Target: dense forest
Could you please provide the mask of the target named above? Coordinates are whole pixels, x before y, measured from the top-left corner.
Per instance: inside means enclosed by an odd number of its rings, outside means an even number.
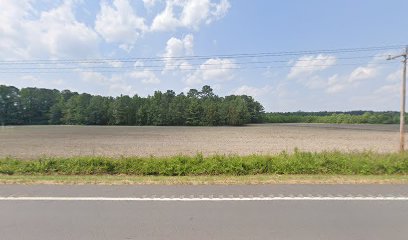
[[[210,86],[203,86],[201,90],[191,89],[186,94],[182,93],[178,94],[171,90],[165,92],[155,91],[152,96],[142,97],[137,95],[131,96],[123,95],[116,97],[110,97],[73,92],[67,90],[63,91],[39,88],[25,88],[19,89],[15,87],[0,85],[0,125],[45,124],[106,125],[153,125],[162,126],[171,125],[196,126],[243,125],[249,123],[300,123],[373,124],[392,124],[399,123],[399,112],[352,111],[346,112],[306,112],[264,113],[262,105],[250,96],[243,95],[239,96],[233,95],[222,97],[216,96]]]
[[[0,85],[0,125],[40,124],[66,124],[99,125],[154,125],[158,126],[171,125],[206,126],[229,125],[239,125],[262,122],[263,106],[251,97],[244,95],[240,96],[232,95],[224,97],[220,97],[214,94],[210,86],[203,86],[201,91],[194,89],[189,90],[187,94],[182,93],[178,94],[171,90],[165,92],[157,91],[151,96],[144,97],[123,95],[116,97],[110,97],[73,92],[67,90],[63,91],[39,88],[18,88],[11,86]]]

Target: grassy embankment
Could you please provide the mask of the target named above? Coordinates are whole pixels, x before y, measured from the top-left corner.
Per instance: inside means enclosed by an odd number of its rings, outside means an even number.
[[[5,183],[94,183],[117,184],[121,183],[196,184],[210,184],[225,183],[229,184],[250,183],[408,183],[408,153],[389,153],[383,154],[371,152],[356,152],[352,153],[334,152],[327,152],[315,153],[296,151],[290,154],[284,152],[274,155],[254,155],[246,156],[220,155],[204,157],[200,154],[193,156],[156,157],[127,157],[119,158],[97,157],[76,157],[66,158],[44,157],[34,160],[22,160],[7,158],[0,160],[0,182]]]

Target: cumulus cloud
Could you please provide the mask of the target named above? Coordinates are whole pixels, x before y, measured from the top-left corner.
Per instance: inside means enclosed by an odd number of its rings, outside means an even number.
[[[398,95],[400,91],[400,85],[398,84],[388,84],[383,86],[382,86],[374,91],[374,94],[389,95]]]
[[[65,81],[60,78],[55,78],[55,76],[51,78],[48,78],[40,77],[30,74],[26,74],[24,73],[19,76],[15,76],[12,78],[5,77],[1,76],[0,79],[0,85],[9,85],[14,86],[20,88],[29,87],[50,88],[62,89],[71,88],[72,90],[72,86],[68,86],[66,81]]]
[[[106,63],[111,66],[115,68],[119,68],[124,66],[124,63],[122,61],[116,60],[107,60]]]
[[[112,5],[108,4],[109,3],[103,1],[101,4],[101,9],[96,17],[95,26],[96,31],[108,42],[113,43],[119,43],[121,48],[129,51],[138,39],[148,28],[145,24],[144,18],[138,16],[135,12],[129,1],[130,0],[114,0]]]
[[[238,88],[232,91],[232,94],[237,95],[246,95],[254,97],[257,97],[262,96],[271,92],[272,91],[272,87],[268,85],[265,86],[260,88],[246,85],[243,85]]]
[[[209,0],[167,0],[166,3],[165,9],[155,17],[153,21],[150,29],[153,31],[165,31],[174,30],[181,27],[197,30],[203,24],[209,24],[214,21],[218,20],[225,16],[231,6],[228,0],[222,0],[218,3],[214,3]],[[179,12],[179,14],[175,14]]]
[[[365,108],[376,110],[385,110],[398,109],[400,99],[400,95],[401,87],[399,83],[392,83],[390,84],[386,84],[378,87],[373,91],[366,95],[356,95],[350,98],[350,101],[354,104],[363,104],[369,107]]]
[[[213,2],[210,14],[212,17],[207,19],[206,23],[208,24],[215,20],[218,20],[222,18],[226,15],[228,11],[231,7],[231,5],[228,0],[221,0],[219,4],[214,4]]]
[[[298,81],[303,83],[307,88],[312,89],[317,89],[324,88],[326,85],[326,80],[323,78],[317,75],[313,76],[312,76],[305,79],[301,79]]]
[[[342,80],[337,73],[328,79],[326,91],[328,93],[337,93],[343,90],[347,87],[347,83]]]
[[[90,83],[103,84],[109,83],[110,82],[109,78],[102,74],[103,73],[88,71],[90,72],[80,72],[80,75],[83,81]]]
[[[334,75],[328,79],[326,91],[328,93],[337,93],[347,89],[351,87],[355,87],[360,85],[362,80],[371,79],[373,79],[378,76],[379,72],[378,66],[374,64],[370,63],[366,66],[360,66],[352,70],[350,74],[344,74],[343,76],[335,75]]]
[[[362,80],[372,78],[376,76],[378,72],[376,66],[370,65],[371,66],[359,67],[358,67],[351,72],[350,76],[348,81],[351,83]]]
[[[47,11],[37,12],[32,5],[31,1],[0,1],[0,55],[3,59],[40,58],[87,57],[98,55],[98,46],[99,38],[95,31],[77,20],[73,12],[74,1],[65,1],[58,6]]]
[[[164,71],[180,69],[191,69],[190,64],[186,60],[180,59],[176,59],[179,57],[183,57],[187,55],[192,55],[193,53],[194,42],[194,38],[192,34],[188,34],[182,39],[180,39],[173,37],[168,40],[166,44],[165,53],[161,56],[165,59],[165,64]]]
[[[79,72],[79,77],[80,75],[81,80],[87,83],[90,83],[101,86],[106,88],[109,95],[116,95],[125,94],[132,95],[136,92],[132,85],[127,83],[126,79],[128,78],[123,74],[113,75],[109,77],[99,72],[95,72],[89,71],[87,72]]]
[[[332,66],[336,63],[336,56],[318,54],[320,55],[313,56],[315,55],[305,56],[303,56],[296,60],[289,73],[288,76],[289,79],[294,78],[306,76],[308,76],[312,74],[326,69]]]
[[[181,26],[180,21],[174,16],[173,9],[173,4],[172,4],[168,2],[166,5],[165,9],[155,17],[151,26],[151,31],[172,31]]]
[[[370,79],[374,79],[379,76],[381,72],[381,68],[379,65],[380,61],[380,57],[376,55],[365,65],[356,67],[349,72],[337,73],[328,77],[321,74],[319,72],[326,69],[336,63],[336,58],[333,56],[328,56],[319,55],[315,56],[305,56],[298,59],[293,66],[287,78],[295,78],[300,83],[310,89],[325,89],[325,93],[333,94],[338,93],[350,88],[355,88],[361,84],[365,80]],[[392,73],[387,76],[387,81],[392,81],[395,77],[396,73]]]
[[[141,81],[144,84],[158,84],[161,82],[154,72],[153,72],[149,70],[145,69],[141,71],[134,71],[130,73],[130,77]]]
[[[143,1],[145,8],[149,9],[153,7],[157,2],[157,0],[143,0]]]
[[[386,80],[390,82],[393,82],[400,81],[402,77],[402,71],[399,69],[387,75]]]
[[[77,19],[73,10],[82,1],[65,0],[55,7],[47,8],[39,10],[32,0],[20,0],[18,1],[0,1],[0,55],[1,59],[42,58],[77,58],[96,57],[99,52],[99,43],[101,39],[109,43],[117,44],[121,48],[127,51],[131,50],[138,40],[151,30],[156,31],[171,31],[179,27],[197,30],[201,24],[208,24],[221,18],[228,12],[230,5],[229,0],[222,0],[215,2],[208,0],[166,0],[165,8],[154,17],[150,26],[146,23],[146,19],[137,13],[130,0],[101,1],[99,10],[94,21],[94,28]],[[158,0],[143,0],[145,7],[150,8],[157,5]]]
[[[230,80],[234,78],[234,69],[239,66],[233,61],[235,60],[229,59],[212,58],[209,59],[199,66],[199,68],[192,73],[188,75],[185,81],[188,85],[200,84],[204,82],[222,82]]]

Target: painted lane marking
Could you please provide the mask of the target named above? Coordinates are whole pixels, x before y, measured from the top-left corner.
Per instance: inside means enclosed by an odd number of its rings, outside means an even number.
[[[291,196],[285,197],[227,197],[217,198],[205,197],[201,198],[193,197],[195,198],[175,197],[159,197],[161,198],[153,197],[86,197],[24,197],[11,196],[7,197],[0,197],[0,201],[408,201],[408,196],[404,197],[389,197],[371,196],[361,197],[357,196],[337,197],[295,197],[297,196],[289,197]]]

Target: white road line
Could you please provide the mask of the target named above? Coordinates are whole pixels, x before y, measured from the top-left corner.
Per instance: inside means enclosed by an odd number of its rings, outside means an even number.
[[[172,201],[189,201],[187,202],[196,201],[210,201],[214,202],[221,201],[408,201],[408,197],[357,197],[359,196],[351,197],[233,197],[213,198],[207,197],[199,198],[195,198],[173,197],[175,198],[165,197],[161,198],[151,197],[144,198],[140,197],[15,197],[12,196],[8,197],[0,197],[0,201],[159,201],[163,202]]]

